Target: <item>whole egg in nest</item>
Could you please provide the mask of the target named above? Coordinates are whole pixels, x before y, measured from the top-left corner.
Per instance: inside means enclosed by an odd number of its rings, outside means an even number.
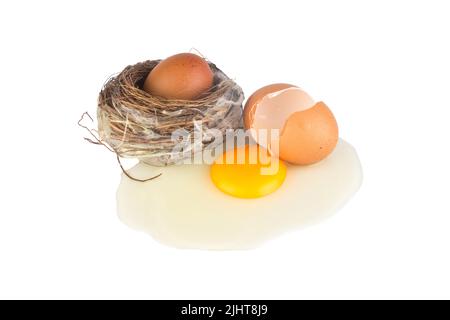
[[[223,72],[213,63],[199,56],[188,53],[181,53],[162,60],[149,60],[128,66],[116,76],[109,79],[100,93],[98,101],[98,132],[101,140],[122,157],[136,158],[148,164],[159,166],[171,165],[189,158],[201,147],[212,139],[208,132],[213,130],[223,136],[227,130],[233,130],[242,127],[242,119],[244,94],[240,86]]]
[[[277,153],[281,159],[294,164],[307,165],[320,161],[329,155],[334,149],[338,141],[338,127],[335,117],[329,108],[322,102],[316,103],[304,90],[289,84],[272,84],[257,90],[247,101],[244,111],[244,123],[246,129],[254,129],[254,137],[257,142]],[[268,130],[268,139],[263,140],[259,135],[260,130]],[[272,130],[279,130],[279,137],[271,135]],[[276,139],[279,148],[271,148]]]
[[[213,82],[213,73],[205,59],[197,55],[190,53],[180,53],[167,58],[159,63],[149,74],[144,83],[144,90],[151,94],[174,100],[193,100],[198,98],[212,86]]]

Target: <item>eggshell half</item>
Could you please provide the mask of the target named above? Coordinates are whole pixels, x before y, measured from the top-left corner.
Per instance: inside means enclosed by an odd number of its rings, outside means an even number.
[[[295,87],[294,85],[283,83],[278,83],[274,84],[268,85],[259,89],[252,94],[248,99],[245,105],[244,110],[244,123],[245,129],[251,128],[254,121],[255,112],[257,107],[260,102],[266,95],[283,90],[288,88]]]
[[[291,163],[301,165],[307,165],[320,161],[329,155],[333,151],[337,144],[339,135],[337,122],[332,112],[325,103],[319,101],[315,106],[304,111],[297,112],[291,115],[287,120],[281,132],[280,138],[279,153],[280,158]]]

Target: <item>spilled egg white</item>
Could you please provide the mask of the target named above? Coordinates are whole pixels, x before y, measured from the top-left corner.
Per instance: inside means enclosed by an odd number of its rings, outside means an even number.
[[[135,177],[143,179],[161,173],[161,177],[145,183],[135,182],[123,175],[117,193],[118,214],[121,220],[130,227],[147,233],[163,244],[180,248],[219,250],[244,249],[253,248],[288,231],[300,228],[330,216],[346,203],[359,188],[362,180],[362,171],[358,156],[354,148],[343,140],[339,140],[335,149],[326,159],[313,165],[305,166],[288,165],[286,179],[279,189],[269,195],[255,199],[243,199],[230,196],[217,189],[210,178],[210,166],[205,164],[193,164],[177,165],[161,168],[139,163],[128,172]]]

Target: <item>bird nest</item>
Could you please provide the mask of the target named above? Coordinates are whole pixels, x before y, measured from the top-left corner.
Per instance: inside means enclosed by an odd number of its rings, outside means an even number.
[[[158,64],[160,60],[151,60],[126,67],[122,72],[108,80],[99,94],[97,114],[98,122],[98,133],[101,143],[109,146],[119,157],[137,158],[151,165],[163,166],[172,164],[191,156],[194,150],[198,150],[192,142],[180,150],[180,133],[192,141],[196,130],[203,133],[200,139],[200,144],[205,144],[211,142],[211,136],[206,133],[209,129],[215,129],[223,135],[230,129],[236,129],[242,127],[242,104],[244,97],[242,89],[213,64],[208,63],[214,74],[214,82],[210,90],[197,100],[170,100],[150,94],[142,90],[143,84],[150,71]],[[173,135],[178,132],[178,139]]]

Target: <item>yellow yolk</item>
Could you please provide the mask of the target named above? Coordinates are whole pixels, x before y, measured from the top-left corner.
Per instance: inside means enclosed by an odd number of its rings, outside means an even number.
[[[220,190],[227,194],[241,198],[258,198],[270,194],[279,188],[285,180],[286,172],[286,167],[284,163],[277,158],[272,158],[266,149],[255,145],[248,145],[230,150],[219,156],[211,167],[210,175],[213,182]]]

